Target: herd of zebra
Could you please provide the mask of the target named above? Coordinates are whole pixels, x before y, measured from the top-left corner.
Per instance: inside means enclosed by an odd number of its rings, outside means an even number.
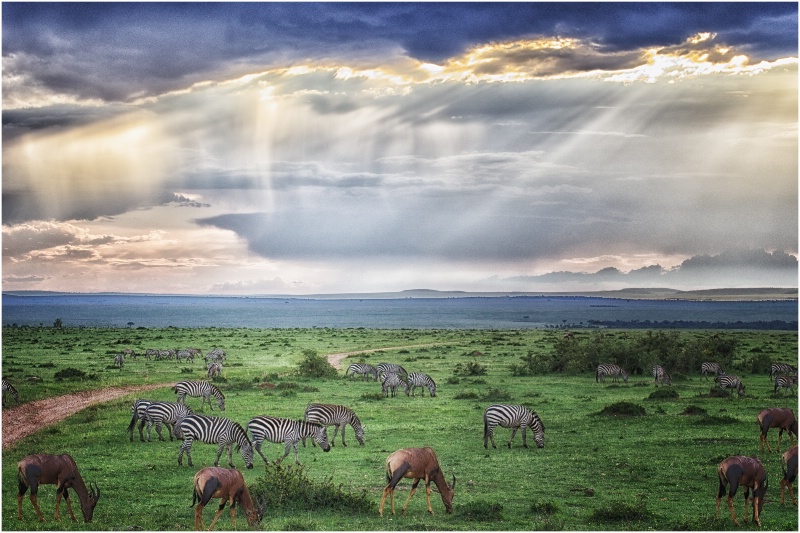
[[[220,348],[213,348],[204,357],[201,350],[196,348],[176,349],[155,349],[149,348],[142,352],[137,352],[131,348],[126,348],[121,352],[114,355],[113,365],[121,369],[124,368],[125,358],[136,359],[141,356],[149,360],[173,360],[179,363],[182,361],[193,364],[196,357],[205,359],[208,377],[210,379],[221,376],[223,366],[223,362],[227,360],[227,355],[226,351]]]
[[[434,380],[427,374],[420,372],[414,372],[408,373],[401,365],[383,362],[374,367],[365,363],[352,363],[347,370],[344,376],[352,378],[359,375],[366,379],[372,378],[374,382],[380,380],[383,396],[387,397],[391,391],[391,397],[396,397],[398,387],[402,387],[407,396],[415,396],[416,388],[421,388],[423,398],[426,387],[431,397],[436,397],[436,385]]]

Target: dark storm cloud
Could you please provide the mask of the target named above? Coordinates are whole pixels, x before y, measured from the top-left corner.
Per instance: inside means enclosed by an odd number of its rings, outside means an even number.
[[[5,75],[26,78],[28,88],[39,88],[84,99],[123,101],[182,88],[220,73],[236,76],[281,60],[284,64],[312,59],[361,58],[403,52],[422,61],[439,62],[477,44],[543,35],[582,38],[597,44],[608,52],[634,50],[644,46],[675,46],[699,31],[717,32],[719,42],[743,48],[755,61],[797,54],[797,3],[558,3],[221,3],[72,3],[4,2],[3,7],[3,54]],[[14,87],[3,88],[13,96]]]

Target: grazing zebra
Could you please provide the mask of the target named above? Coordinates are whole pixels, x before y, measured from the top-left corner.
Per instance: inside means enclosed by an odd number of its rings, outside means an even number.
[[[721,374],[715,378],[715,381],[718,382],[720,389],[725,389],[727,388],[736,389],[739,397],[745,396],[745,387],[740,380],[736,375],[728,374]]]
[[[220,362],[224,361],[227,357],[226,353],[223,349],[219,348],[214,348],[206,354],[205,358],[207,363],[210,362]]]
[[[612,376],[612,383],[617,382],[619,377],[621,376],[626,384],[628,380],[628,373],[618,365],[614,364],[601,364],[597,366],[596,375],[596,382],[604,382],[605,376]]]
[[[377,381],[378,377],[378,372],[376,368],[371,365],[364,363],[354,363],[349,365],[345,375],[350,377],[351,380],[356,374],[360,374],[362,377],[366,377],[373,376],[373,381]]]
[[[772,363],[770,367],[770,380],[775,381],[776,377],[781,374],[796,375],[797,373],[797,368],[788,364],[780,363]]]
[[[662,384],[671,385],[671,376],[659,365],[655,365],[653,368],[653,376],[655,381],[655,385],[658,386],[660,382]]]
[[[147,423],[147,441],[151,442],[151,427],[155,424],[159,440],[163,441],[167,440],[162,436],[161,429],[162,422],[167,428],[171,442],[173,439],[173,433],[177,433],[176,429],[182,419],[193,413],[192,409],[185,405],[174,402],[154,402],[145,408],[144,417]],[[182,434],[177,434],[177,438],[182,438]]]
[[[709,374],[713,374],[717,376],[724,373],[724,371],[721,366],[717,363],[713,362],[704,362],[701,366],[701,375],[707,379]]]
[[[335,425],[335,431],[329,445],[333,446],[339,429],[341,429],[342,445],[346,447],[345,436],[345,429],[348,423],[354,430],[356,439],[360,445],[364,445],[364,427],[354,411],[342,405],[311,403],[305,410],[304,415],[305,421],[325,426]],[[305,446],[305,438],[303,438],[303,443]]]
[[[195,362],[194,361],[194,353],[190,350],[178,350],[176,353],[176,362],[180,362],[183,359],[191,363]]]
[[[493,404],[486,408],[484,415],[484,447],[488,449],[488,440],[491,440],[492,445],[495,449],[494,431],[497,425],[513,429],[507,446],[511,448],[513,439],[518,429],[522,427],[523,446],[527,448],[526,435],[526,430],[529,426],[533,433],[538,448],[544,448],[544,426],[537,414],[526,407],[521,405],[515,405]]]
[[[175,432],[183,435],[183,440],[178,457],[178,464],[182,467],[182,458],[185,451],[189,466],[193,466],[191,455],[191,449],[194,439],[209,444],[218,444],[219,446],[214,466],[218,466],[219,460],[224,450],[228,449],[229,466],[233,467],[232,458],[234,444],[240,452],[248,470],[253,468],[253,447],[241,425],[227,418],[193,414],[185,417],[177,426]]]
[[[223,411],[225,410],[225,398],[221,391],[214,385],[205,381],[181,381],[174,386],[173,390],[177,395],[177,402],[186,404],[186,396],[198,397],[202,397],[201,410],[206,401],[209,403],[209,407],[213,412],[213,407],[211,403],[210,396],[217,398],[218,407]]]
[[[116,354],[114,358],[114,366],[118,366],[121,370],[124,366],[124,358],[123,354],[119,353],[121,354]]]
[[[294,448],[295,461],[299,466],[298,453],[298,444],[300,440],[312,436],[325,452],[331,451],[325,426],[308,422],[269,416],[256,416],[248,423],[247,427],[252,436],[255,450],[261,455],[265,462],[269,462],[261,451],[261,446],[264,441],[279,443],[283,442],[285,447],[285,454],[275,463],[279,464],[290,452]]]
[[[143,429],[145,422],[145,412],[148,406],[155,402],[151,400],[143,399],[137,399],[132,406],[132,418],[127,429],[130,437],[130,441],[133,442],[133,431],[137,421],[140,421],[139,426],[140,440],[144,443]]]
[[[797,376],[784,376],[780,375],[775,378],[775,382],[774,393],[777,393],[778,388],[789,388],[791,393],[794,394],[794,387],[797,383]]]
[[[16,403],[19,403],[19,394],[16,388],[9,382],[2,378],[2,405],[5,406],[6,402],[6,394],[9,393],[14,397]]]
[[[404,376],[408,376],[408,372],[401,366],[396,364],[388,363],[383,362],[377,365],[376,370],[379,376],[382,374],[396,373]]]
[[[211,379],[215,377],[219,377],[221,375],[222,367],[222,363],[209,363],[208,368],[208,378]]]
[[[433,379],[429,375],[418,372],[413,372],[408,375],[408,381],[411,391],[411,396],[415,396],[415,389],[418,387],[422,388],[422,395],[424,398],[424,392],[425,388],[428,388],[431,397],[436,397],[436,385]]]
[[[154,359],[158,359],[159,357],[159,350],[155,349],[146,349],[145,354],[148,360]]]
[[[391,396],[396,398],[397,392],[397,388],[402,385],[408,397],[410,391],[408,382],[395,373],[389,373],[387,374],[381,374],[381,378],[382,392],[384,397],[388,397],[389,390],[391,390]]]

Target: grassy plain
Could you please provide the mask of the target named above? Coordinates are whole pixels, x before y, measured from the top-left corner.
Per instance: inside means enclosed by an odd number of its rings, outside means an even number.
[[[649,375],[632,375],[628,384],[595,383],[594,373],[514,377],[508,368],[530,352],[549,352],[563,335],[562,331],[303,329],[181,329],[3,328],[3,376],[18,385],[23,401],[117,385],[172,382],[204,377],[204,365],[129,359],[122,370],[112,367],[113,355],[125,349],[196,347],[206,351],[219,346],[230,354],[220,386],[228,400],[224,415],[244,424],[258,413],[299,418],[309,402],[341,403],[354,409],[366,426],[366,446],[357,446],[351,427],[347,427],[347,449],[338,444],[328,454],[310,445],[299,453],[307,477],[371,497],[363,509],[331,509],[322,504],[311,510],[268,510],[261,530],[735,530],[724,502],[720,520],[715,518],[716,464],[729,455],[758,455],[765,464],[771,485],[762,517],[763,530],[798,530],[797,507],[779,505],[780,454],[759,451],[755,417],[763,407],[797,407],[797,396],[774,394],[767,375],[737,372],[747,386],[746,398],[708,396],[714,384],[694,375],[676,377],[672,387],[678,398],[649,399],[655,388]],[[196,442],[193,449],[194,467],[176,465],[179,442],[129,442],[126,432],[135,395],[89,408],[2,451],[2,529],[7,530],[192,530],[191,481],[195,470],[213,463],[217,447]],[[30,453],[71,453],[86,479],[97,481],[103,493],[92,524],[53,523],[55,487],[43,487],[39,500],[48,522],[39,524],[27,497],[23,505],[24,522],[16,519],[16,461]],[[395,449],[427,445],[435,448],[446,477],[457,476],[454,514],[446,516],[438,494],[431,495],[435,516],[427,515],[423,489],[414,496],[406,516],[376,513],[384,482],[384,458]],[[483,449],[482,413],[487,405],[497,402],[526,404],[538,413],[546,426],[545,449],[523,448],[519,433],[510,450],[505,446],[511,431],[497,428],[498,449]],[[401,363],[408,371],[428,372],[438,383],[439,396],[382,398],[377,382],[343,380],[344,369],[353,361]],[[765,354],[775,361],[797,362],[797,332],[718,332],[738,339],[737,358]],[[295,371],[306,349],[322,354],[384,348],[344,359],[338,380],[300,378]],[[630,402],[645,408],[645,416],[608,416],[599,413],[616,402]],[[81,380],[54,380],[56,373],[70,367],[87,373]],[[265,472],[258,455],[255,469],[243,471],[248,484],[254,484]],[[175,400],[166,386],[145,395],[153,400]],[[398,512],[407,497],[411,482],[403,481],[397,491]],[[462,375],[467,363],[478,363],[484,375]],[[265,455],[277,459],[283,452],[281,445],[265,446]],[[230,529],[230,518],[226,508],[217,529]],[[707,336],[717,332],[684,330],[683,336]],[[608,331],[609,335],[637,336],[645,332]],[[736,515],[742,519],[743,497],[736,497]],[[235,454],[234,465],[243,468],[242,456]],[[200,400],[189,398],[189,405],[197,410]],[[216,504],[205,511],[208,524]],[[247,529],[241,515],[236,529]],[[769,432],[774,447],[777,433]]]

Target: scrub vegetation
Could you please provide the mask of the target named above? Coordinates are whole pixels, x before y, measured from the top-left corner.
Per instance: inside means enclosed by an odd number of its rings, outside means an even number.
[[[3,376],[18,388],[22,402],[109,387],[156,384],[165,386],[92,406],[4,448],[2,472],[3,530],[192,530],[192,477],[197,470],[214,462],[217,446],[197,443],[193,447],[194,468],[177,466],[179,441],[130,442],[126,432],[135,398],[175,401],[170,386],[183,379],[206,379],[205,363],[127,357],[123,368],[112,367],[114,356],[127,348],[134,350],[223,347],[228,354],[221,376],[214,381],[226,395],[226,411],[201,412],[229,417],[243,425],[254,415],[273,415],[299,419],[310,402],[342,404],[354,410],[366,427],[364,447],[358,445],[348,425],[345,448],[338,442],[328,454],[308,443],[299,449],[302,466],[272,463],[283,454],[283,444],[264,444],[267,465],[256,455],[254,470],[244,470],[240,454],[232,457],[253,492],[270,498],[260,530],[736,530],[724,503],[720,519],[715,518],[718,462],[731,455],[756,455],[764,462],[770,485],[762,516],[763,530],[798,530],[797,508],[779,503],[780,454],[760,452],[756,416],[764,407],[797,407],[797,396],[781,391],[775,394],[768,375],[770,361],[797,363],[797,331],[731,331],[521,330],[238,329],[3,327]],[[26,496],[22,521],[16,520],[16,462],[32,453],[71,453],[86,480],[96,481],[103,492],[92,523],[54,522],[55,486],[42,486],[38,500],[47,521],[40,525]],[[407,479],[397,486],[398,515],[376,512],[385,483],[385,458],[399,448],[433,446],[446,478],[457,477],[453,515],[446,514],[438,493],[431,494],[434,516],[427,514],[423,486],[410,502],[407,515],[398,514],[411,486]],[[497,449],[483,449],[483,410],[491,403],[525,404],[539,415],[545,426],[545,448],[523,448],[519,433],[508,449],[509,429],[496,428]],[[429,375],[437,382],[437,397],[382,397],[379,382],[343,377],[350,362],[366,362],[374,366],[386,360]],[[729,372],[738,374],[747,387],[746,395],[716,394],[714,381],[698,375],[701,361],[719,361]],[[596,383],[593,364],[615,361],[630,373],[628,383]],[[656,362],[672,373],[672,387],[654,387],[650,367]],[[327,361],[334,354],[357,352],[342,359],[334,376]],[[231,528],[227,510],[216,529]],[[736,512],[741,519],[743,497],[737,493]],[[200,399],[188,398],[188,404],[199,412]],[[768,434],[774,448],[778,431]],[[236,529],[248,528],[242,517]]]

